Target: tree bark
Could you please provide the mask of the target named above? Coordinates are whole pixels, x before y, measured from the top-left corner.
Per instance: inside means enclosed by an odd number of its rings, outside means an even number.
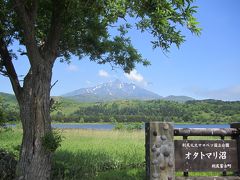
[[[43,147],[42,142],[42,137],[47,133],[51,132],[50,107],[50,91],[52,72],[52,68],[53,64],[49,64],[49,61],[45,61],[41,59],[39,63],[32,67],[27,75],[24,80],[23,90],[19,98],[20,113],[23,129],[23,138],[21,147],[20,158],[18,167],[17,172],[19,179],[30,180],[45,180],[50,179],[51,169],[51,161],[52,153],[48,151]]]
[[[63,17],[63,13],[65,8],[65,1],[61,1],[53,0],[52,14],[49,32],[46,35],[47,38],[43,46],[40,47],[39,43],[36,38],[36,30],[35,30],[37,23],[36,21],[37,17],[39,1],[35,0],[30,1],[18,0],[14,0],[11,4],[21,26],[13,30],[19,30],[23,36],[23,45],[25,45],[29,62],[31,67],[23,82],[23,88],[21,85],[13,63],[11,54],[8,48],[9,43],[6,43],[4,37],[0,37],[0,57],[2,64],[5,68],[4,73],[9,77],[20,108],[20,114],[23,130],[23,136],[20,154],[20,157],[17,170],[17,176],[19,179],[30,180],[45,180],[50,179],[51,171],[51,161],[52,153],[46,150],[42,143],[42,137],[51,132],[50,107],[50,95],[52,71],[53,64],[58,54],[58,46],[61,33],[61,21]],[[4,34],[4,29],[0,28],[0,34]]]

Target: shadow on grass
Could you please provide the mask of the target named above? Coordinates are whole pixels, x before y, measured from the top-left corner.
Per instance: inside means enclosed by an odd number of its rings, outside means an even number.
[[[81,151],[72,153],[74,152],[65,151],[61,150],[56,152],[53,159],[53,164],[52,179],[57,180],[69,180],[67,179],[76,180],[91,180],[95,179],[100,180],[114,179],[115,180],[121,179],[127,180],[144,179],[144,163],[139,163],[131,164],[124,162],[122,162],[103,152]]]

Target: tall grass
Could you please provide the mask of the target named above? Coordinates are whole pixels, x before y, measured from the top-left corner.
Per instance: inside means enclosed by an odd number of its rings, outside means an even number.
[[[144,171],[145,167],[144,158],[144,131],[105,131],[72,129],[70,130],[62,130],[61,133],[64,138],[60,148],[55,153],[53,159],[53,168],[52,175],[53,179],[82,179],[86,180],[91,179],[120,179],[144,179]],[[22,133],[20,129],[14,129],[6,132],[2,132],[0,136],[0,148],[3,148],[18,155],[18,145],[20,145]]]
[[[93,177],[98,177],[102,175],[100,173],[113,170],[125,170],[129,169],[140,168],[144,170],[144,132],[142,131],[127,132],[127,131],[122,132],[118,131],[107,131],[85,130],[64,130],[62,133],[65,139],[62,143],[61,149],[60,147],[55,154],[54,159],[54,171],[53,171],[55,179],[70,177],[74,179],[93,179]]]
[[[73,129],[69,130],[63,130],[60,132],[64,138],[60,148],[58,148],[53,157],[52,179],[59,180],[63,179],[66,180],[109,180],[140,180],[145,178],[145,162],[144,131],[112,131],[90,130]],[[18,159],[19,146],[21,142],[22,134],[21,128],[12,128],[14,129],[0,132],[0,148],[3,148],[15,154]],[[211,173],[213,172],[197,173],[191,172],[189,176],[212,176],[221,175],[221,173]],[[188,139],[202,139],[198,137],[192,137]],[[178,172],[176,176],[182,176],[182,172]],[[175,139],[181,139],[179,136]]]
[[[10,152],[14,154],[17,159],[18,159],[19,155],[19,151],[22,138],[22,129],[18,128],[13,128],[1,129],[0,127],[0,148]]]

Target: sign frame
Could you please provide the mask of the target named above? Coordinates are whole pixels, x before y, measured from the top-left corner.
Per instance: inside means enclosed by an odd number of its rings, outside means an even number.
[[[237,171],[238,169],[237,150],[237,144],[236,140],[174,140],[175,152],[175,167],[176,171],[191,172],[209,172]]]

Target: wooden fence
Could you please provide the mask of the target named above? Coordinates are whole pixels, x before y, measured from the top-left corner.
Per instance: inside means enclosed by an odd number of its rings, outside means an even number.
[[[234,123],[230,125],[230,128],[175,128],[174,130],[172,123],[150,122],[145,124],[146,148],[146,175],[148,180],[240,180],[240,123]],[[202,177],[190,176],[192,172],[221,172],[222,176],[212,176]],[[182,172],[183,176],[175,176],[176,172]],[[181,136],[184,138],[176,140],[175,136]],[[201,136],[201,138],[197,137],[190,139],[189,136]],[[211,137],[215,135],[215,139]]]

